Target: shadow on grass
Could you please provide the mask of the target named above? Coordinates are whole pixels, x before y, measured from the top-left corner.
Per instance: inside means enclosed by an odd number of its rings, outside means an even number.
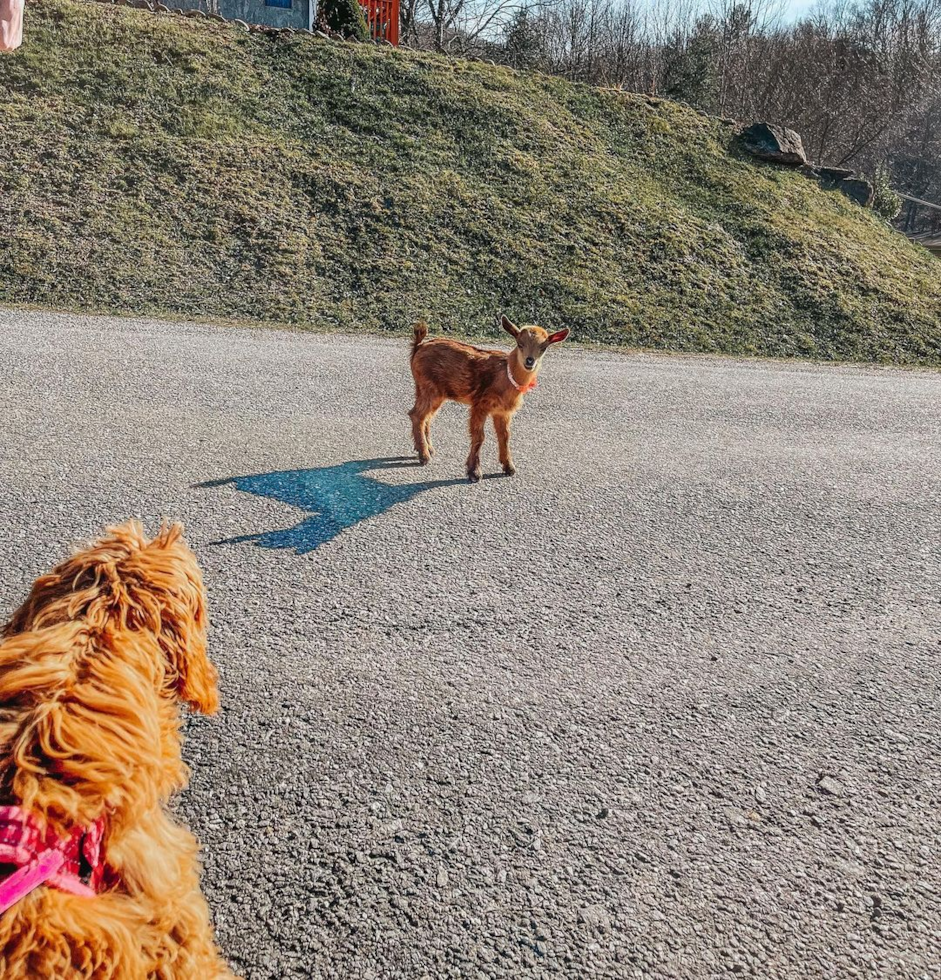
[[[290,528],[248,534],[213,542],[218,545],[252,542],[262,547],[274,549],[293,549],[300,554],[309,553],[364,519],[375,516],[430,489],[467,484],[465,478],[398,484],[388,484],[364,474],[372,471],[419,468],[415,457],[387,457],[353,461],[329,467],[284,471],[221,479],[198,484],[199,489],[231,485],[242,491],[275,500],[310,512],[311,516]]]

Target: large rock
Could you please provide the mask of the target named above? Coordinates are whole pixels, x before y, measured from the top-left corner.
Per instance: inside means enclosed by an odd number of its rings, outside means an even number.
[[[748,152],[761,159],[789,166],[803,166],[807,162],[800,135],[791,130],[766,123],[755,123],[741,132],[740,137],[743,148]]]
[[[867,207],[871,206],[874,195],[874,188],[870,182],[862,178],[856,177],[854,171],[848,169],[831,167],[819,167],[807,165],[800,168],[800,172],[809,178],[817,181],[824,190],[838,190],[844,194],[860,206]]]
[[[864,207],[868,207],[872,204],[874,196],[874,190],[873,186],[869,181],[856,177],[840,180],[835,186],[844,194],[856,203]]]

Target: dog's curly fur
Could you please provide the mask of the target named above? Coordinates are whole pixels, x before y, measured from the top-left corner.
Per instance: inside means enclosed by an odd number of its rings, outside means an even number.
[[[204,980],[232,976],[215,946],[208,908],[199,888],[198,844],[192,834],[172,820],[164,808],[170,796],[187,784],[188,771],[181,758],[180,701],[202,713],[213,713],[218,709],[217,673],[207,656],[205,594],[199,569],[176,524],[149,541],[138,522],[119,526],[36,581],[28,598],[0,635],[0,804],[18,804],[64,836],[75,826],[86,826],[105,814],[104,856],[109,884],[95,898],[84,898],[41,885],[0,917],[0,975],[6,980],[57,978]]]

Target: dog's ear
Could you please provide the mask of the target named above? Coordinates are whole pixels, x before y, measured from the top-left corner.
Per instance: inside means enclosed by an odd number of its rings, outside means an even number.
[[[564,341],[569,334],[570,330],[567,328],[549,335],[546,342],[550,345]]]
[[[520,331],[518,327],[504,314],[501,318],[500,322],[503,329],[515,338],[517,337]]]
[[[207,626],[206,595],[201,573],[194,555],[182,538],[182,525],[175,524],[161,532],[154,544],[169,549],[178,563],[180,583],[180,591],[168,594],[167,613],[164,617],[163,633],[171,638],[169,653],[177,675],[177,688],[180,698],[202,714],[213,714],[219,709],[218,673],[207,654],[206,634]]]
[[[162,529],[160,534],[127,563],[127,572],[134,585],[127,586],[139,608],[148,610],[151,621],[148,625],[156,632],[167,661],[168,677],[180,699],[202,714],[215,714],[219,706],[216,668],[208,658],[206,646],[206,596],[201,574],[194,555],[183,540],[181,526],[177,524]]]

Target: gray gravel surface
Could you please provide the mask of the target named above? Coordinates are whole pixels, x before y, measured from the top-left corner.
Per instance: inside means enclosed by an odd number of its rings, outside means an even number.
[[[435,425],[438,455],[426,470],[401,465],[370,474],[386,486],[431,482],[302,554],[278,530],[322,527],[308,509],[219,480],[324,467],[409,453],[407,342],[0,311],[0,614],[72,543],[127,517],[182,519],[208,578],[212,652],[222,672],[224,712],[188,723],[186,752],[194,778],[179,808],[204,844],[205,886],[224,950],[245,977],[256,978],[646,977],[935,978],[941,976],[939,669],[941,498],[941,376],[928,373],[553,351],[515,426],[517,478],[461,483],[467,446],[465,409],[446,406]],[[492,433],[485,447],[485,471],[499,472]]]

